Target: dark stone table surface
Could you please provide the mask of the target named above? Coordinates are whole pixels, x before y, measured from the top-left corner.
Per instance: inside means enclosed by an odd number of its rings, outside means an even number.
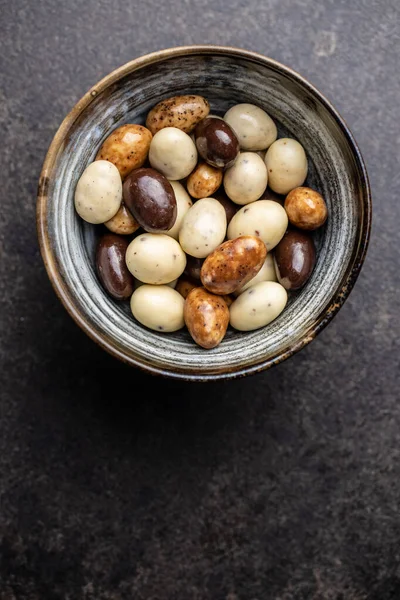
[[[399,391],[400,277],[400,158],[399,0],[230,0],[123,2],[119,0],[0,0],[0,549],[0,600],[377,600],[400,599],[400,395]],[[40,258],[35,229],[35,192],[44,154],[63,116],[92,84],[116,67],[141,54],[161,48],[192,43],[220,43],[253,49],[286,63],[310,79],[335,104],[352,129],[366,159],[374,197],[373,234],[365,266],[355,288],[339,315],[310,346],[282,365],[257,376],[227,383],[199,385],[162,381],[123,366],[94,345],[71,320],[55,297]],[[112,381],[113,393],[104,391]]]

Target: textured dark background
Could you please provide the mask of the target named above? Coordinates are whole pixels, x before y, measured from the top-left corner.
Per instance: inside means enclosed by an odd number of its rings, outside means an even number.
[[[383,600],[400,598],[400,519],[399,286],[400,282],[399,119],[399,5],[397,0],[231,0],[173,0],[169,3],[96,0],[0,0],[0,291],[0,496],[0,600]],[[192,43],[224,43],[255,50],[284,62],[306,76],[330,98],[351,126],[368,165],[374,198],[374,229],[367,260],[354,291],[333,323],[305,350],[272,371],[234,382],[198,385],[160,381],[123,366],[96,347],[73,323],[55,297],[43,267],[37,245],[34,216],[36,185],[44,154],[63,116],[90,86],[114,68],[143,53],[170,46]]]

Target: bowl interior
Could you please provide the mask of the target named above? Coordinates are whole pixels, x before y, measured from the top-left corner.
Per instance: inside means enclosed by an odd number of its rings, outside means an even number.
[[[48,186],[47,229],[49,240],[68,299],[77,320],[110,350],[133,364],[144,366],[156,372],[196,378],[250,371],[271,363],[306,338],[339,291],[351,269],[362,226],[363,210],[359,164],[344,129],[319,96],[300,79],[276,65],[227,53],[217,54],[196,53],[162,57],[148,64],[143,64],[102,90],[92,92],[92,100],[72,123],[58,151]],[[325,226],[315,236],[318,252],[317,265],[307,285],[298,294],[292,294],[284,312],[271,325],[253,332],[241,333],[230,330],[220,346],[207,351],[195,346],[186,330],[162,336],[139,325],[131,316],[128,303],[116,303],[105,294],[94,272],[94,247],[101,228],[83,223],[75,213],[73,198],[76,184],[87,164],[92,161],[103,140],[112,130],[126,122],[144,123],[147,111],[163,98],[183,93],[199,93],[209,99],[212,112],[222,114],[232,105],[239,102],[254,103],[267,111],[278,124],[279,136],[286,135],[298,139],[306,149],[309,162],[309,173],[306,184],[322,192],[329,209],[329,218]]]

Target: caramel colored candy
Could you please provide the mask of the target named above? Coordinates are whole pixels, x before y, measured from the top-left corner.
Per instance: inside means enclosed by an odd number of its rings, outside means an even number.
[[[304,230],[314,230],[322,226],[326,221],[328,214],[327,206],[322,196],[316,191],[307,187],[298,187],[291,191],[287,196],[285,200],[284,207],[287,213],[290,223],[294,226]]]

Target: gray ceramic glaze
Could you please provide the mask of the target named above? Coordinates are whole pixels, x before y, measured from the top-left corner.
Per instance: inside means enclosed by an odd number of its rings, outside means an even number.
[[[63,124],[64,129],[50,150],[42,175],[38,209],[39,229],[44,257],[51,279],[64,303],[78,322],[93,338],[118,357],[157,373],[200,380],[254,372],[284,359],[312,339],[343,303],[359,271],[367,246],[370,214],[369,191],[362,160],[347,129],[323,97],[300,77],[278,64],[257,55],[227,49],[191,49],[160,52],[125,66],[124,71],[102,81],[86,95]],[[279,134],[297,138],[305,147],[309,161],[307,184],[322,193],[328,205],[330,219],[316,237],[318,255],[316,267],[306,287],[291,298],[286,310],[270,325],[254,332],[240,333],[230,330],[220,346],[212,350],[204,350],[196,346],[186,330],[174,334],[162,335],[148,330],[136,322],[130,313],[128,303],[118,304],[105,294],[94,272],[94,244],[100,228],[82,222],[75,212],[73,199],[75,186],[84,169],[93,158],[105,137],[115,128],[127,122],[144,123],[147,112],[163,98],[186,93],[199,93],[210,101],[212,112],[222,114],[236,102],[254,103],[267,111],[278,124]]]

